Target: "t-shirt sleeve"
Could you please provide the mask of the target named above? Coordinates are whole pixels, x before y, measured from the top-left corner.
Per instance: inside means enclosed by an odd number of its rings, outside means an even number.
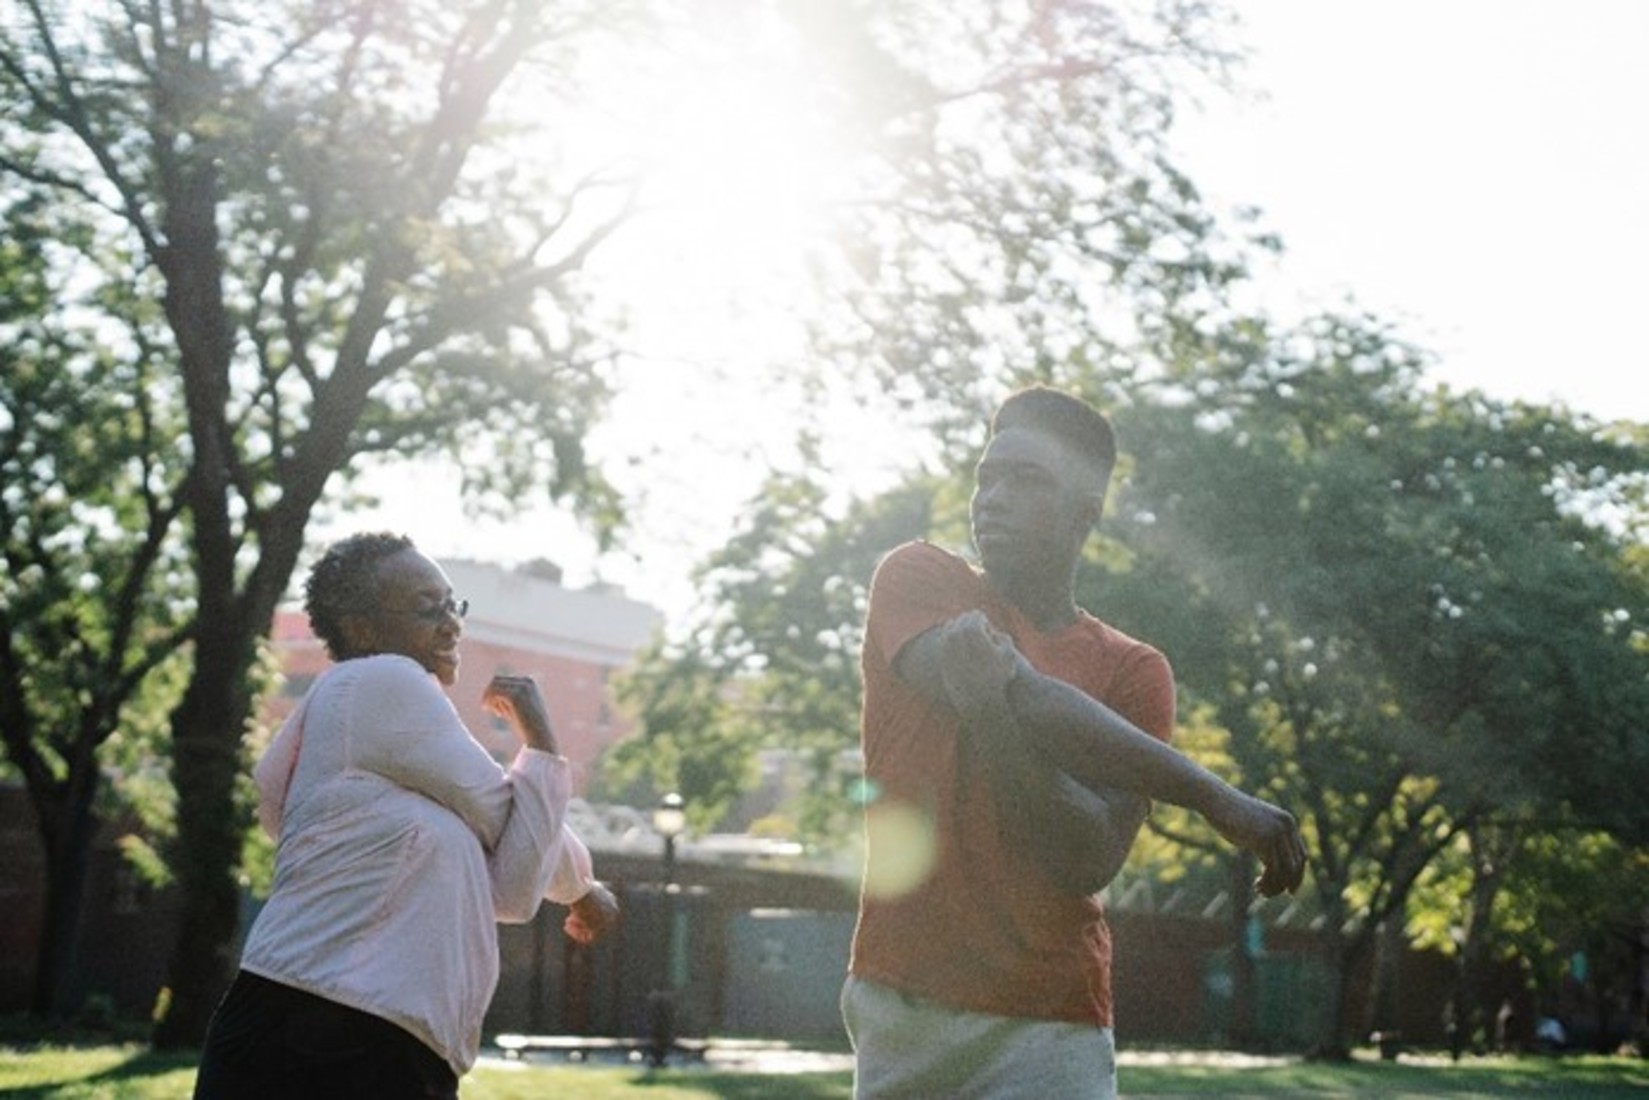
[[[1171,741],[1176,718],[1176,697],[1174,676],[1169,662],[1161,652],[1143,644],[1131,658],[1128,674],[1123,680],[1126,686],[1108,701],[1108,705],[1135,725],[1165,743]]]
[[[865,643],[867,655],[891,668],[900,650],[915,637],[976,607],[973,574],[965,562],[933,545],[919,542],[902,545],[884,558],[873,576],[867,614]]]

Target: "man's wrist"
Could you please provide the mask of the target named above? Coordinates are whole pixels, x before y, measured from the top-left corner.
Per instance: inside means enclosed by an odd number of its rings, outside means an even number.
[[[1219,818],[1230,807],[1232,798],[1239,796],[1240,792],[1222,779],[1198,765],[1190,794],[1186,802],[1186,807],[1209,821]]]

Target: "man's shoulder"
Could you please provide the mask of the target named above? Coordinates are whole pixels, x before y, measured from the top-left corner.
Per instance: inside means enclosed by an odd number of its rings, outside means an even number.
[[[888,662],[906,641],[927,629],[983,605],[981,576],[963,557],[923,540],[898,545],[879,562],[868,592],[866,655],[880,651]]]
[[[1084,610],[1079,613],[1079,621],[1095,647],[1102,647],[1112,660],[1143,666],[1159,666],[1166,670],[1170,665],[1163,652],[1152,644],[1134,636]]]
[[[880,559],[876,571],[878,577],[914,572],[945,574],[971,578],[978,576],[976,568],[959,554],[926,540],[912,540],[893,548]]]
[[[1175,673],[1165,654],[1156,647],[1084,612],[1082,624],[1088,639],[1087,660],[1093,679],[1083,688],[1165,743],[1172,738],[1175,704]]]

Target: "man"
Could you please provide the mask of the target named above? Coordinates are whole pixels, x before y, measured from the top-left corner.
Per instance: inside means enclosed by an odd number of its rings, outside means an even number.
[[[1173,675],[1163,655],[1076,607],[1073,582],[1082,547],[1100,517],[1116,450],[1109,423],[1096,410],[1070,395],[1039,387],[1014,393],[998,411],[977,473],[970,519],[983,570],[927,543],[907,543],[884,558],[872,583],[863,658],[867,860],[843,1012],[856,1051],[855,1097],[1113,1098],[1116,1094],[1108,932],[1096,892],[1121,864],[1153,797],[1197,811],[1226,839],[1262,859],[1261,893],[1272,895],[1299,885],[1305,862],[1304,844],[1291,814],[1236,790],[1167,745],[1174,719]]]

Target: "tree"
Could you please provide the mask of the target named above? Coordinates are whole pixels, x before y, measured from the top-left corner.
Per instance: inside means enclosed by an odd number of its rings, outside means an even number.
[[[1563,806],[1629,830],[1642,827],[1636,801],[1612,797],[1620,761],[1641,761],[1643,585],[1629,581],[1630,539],[1596,520],[1600,507],[1641,515],[1642,453],[1622,435],[1561,411],[1509,405],[1424,387],[1421,356],[1370,319],[1326,316],[1287,333],[1229,306],[1250,248],[1275,242],[1232,238],[1162,151],[1178,81],[1223,64],[1206,10],[1182,4],[1135,24],[1110,5],[940,8],[916,2],[855,9],[806,7],[810,63],[843,77],[828,105],[875,140],[857,201],[839,212],[851,250],[819,261],[840,296],[817,324],[815,347],[832,362],[866,364],[913,420],[936,433],[937,466],[961,471],[979,445],[987,411],[1008,387],[1035,379],[1068,386],[1116,410],[1138,472],[1119,499],[1117,531],[1087,579],[1092,606],[1168,649],[1193,695],[1216,710],[1233,779],[1304,811],[1322,847],[1315,887],[1330,927],[1323,945],[1335,975],[1372,947],[1376,928],[1402,921],[1413,886],[1438,854],[1494,814]],[[695,668],[714,668],[719,655],[761,669],[769,645],[718,628],[693,637]],[[1540,787],[1581,725],[1598,735],[1610,765],[1569,769]],[[814,568],[804,559],[744,553],[743,562],[777,592]],[[805,637],[852,629],[839,607],[786,619]],[[1350,1016],[1330,1022],[1329,1047],[1347,1042]],[[846,370],[819,388],[860,386],[864,375]]]
[[[978,444],[978,424],[1009,382],[1107,375],[1121,379],[1149,366],[1137,353],[1142,345],[1219,307],[1229,284],[1243,275],[1249,251],[1273,242],[1234,218],[1235,231],[1215,217],[1169,154],[1167,138],[1178,100],[1223,79],[1233,55],[1220,41],[1227,27],[1219,6],[1199,0],[1006,5],[981,0],[897,0],[866,5],[797,3],[775,4],[764,42],[806,79],[807,129],[843,154],[824,204],[829,230],[808,257],[816,294],[804,304],[809,357],[826,368],[800,371],[800,388],[823,404],[859,401],[965,451]]]
[[[5,334],[0,390],[0,544],[6,567],[0,574],[0,733],[7,757],[25,782],[45,850],[45,904],[31,1008],[43,1016],[63,1007],[72,973],[87,862],[98,823],[100,747],[121,728],[134,734],[175,702],[174,661],[191,623],[166,581],[185,568],[176,504],[159,490],[165,470],[178,464],[176,412],[152,400],[165,366],[144,348],[123,357],[99,347],[52,309],[65,290],[49,256],[60,240],[73,240],[85,228],[29,196],[18,196],[4,211],[5,239],[0,248],[0,331]]]
[[[600,408],[610,347],[577,288],[583,262],[629,213],[624,179],[598,170],[572,180],[527,158],[497,155],[501,125],[521,126],[520,97],[563,101],[573,85],[545,79],[575,51],[635,25],[637,5],[504,2],[105,5],[27,0],[0,26],[0,180],[14,210],[29,210],[58,301],[36,296],[26,318],[59,326],[74,342],[12,341],[12,358],[37,364],[8,394],[7,445],[52,449],[15,460],[91,548],[77,560],[45,528],[22,527],[7,537],[31,576],[76,583],[102,574],[137,612],[122,621],[102,602],[39,586],[27,592],[60,619],[56,635],[43,631],[6,654],[5,743],[40,805],[62,806],[42,827],[85,841],[87,792],[97,784],[96,747],[120,725],[122,700],[176,652],[190,667],[169,723],[178,835],[169,859],[183,891],[182,933],[170,968],[171,1010],[156,1034],[163,1046],[196,1042],[224,981],[239,908],[234,876],[243,820],[233,801],[256,646],[303,553],[308,524],[332,482],[376,456],[446,451],[466,459],[471,489],[497,500],[536,484],[611,519],[613,500],[582,454],[583,431]],[[68,422],[84,399],[108,408],[119,454],[67,461],[94,449],[85,430],[46,432],[40,416]],[[61,712],[66,693],[18,688],[36,674],[82,688],[77,714]],[[72,856],[63,856],[53,885],[72,906]],[[100,469],[119,473],[102,494],[86,489]],[[7,482],[6,508],[21,516],[25,497]],[[86,699],[84,686],[111,674],[117,681]]]
[[[1323,915],[1325,957],[1338,976],[1371,952],[1381,923],[1404,923],[1411,890],[1428,865],[1461,834],[1491,821],[1569,814],[1639,836],[1642,810],[1619,786],[1620,765],[1649,753],[1642,731],[1649,707],[1640,637],[1646,591],[1626,571],[1622,534],[1595,520],[1603,500],[1628,507],[1644,458],[1628,438],[1557,410],[1504,405],[1418,387],[1415,357],[1381,330],[1352,318],[1324,318],[1279,340],[1254,327],[1167,383],[1171,400],[1144,402],[1119,413],[1121,435],[1137,463],[1114,520],[1135,565],[1093,598],[1124,622],[1147,622],[1176,658],[1183,684],[1216,707],[1242,781],[1299,811],[1314,842],[1312,884]],[[1342,1000],[1324,1049],[1343,1050],[1353,1031],[1352,1008]],[[1602,752],[1576,760],[1572,745],[1581,730]]]
[[[149,413],[167,417],[178,450],[149,469],[144,486],[188,560],[187,570],[135,570],[132,587],[160,578],[180,605],[171,640],[193,664],[170,728],[179,820],[173,862],[187,901],[164,1041],[197,1035],[221,978],[234,915],[232,786],[254,643],[299,560],[305,529],[328,486],[374,457],[449,449],[464,460],[468,487],[495,500],[544,480],[610,522],[617,507],[581,453],[582,431],[601,398],[607,346],[576,282],[585,260],[629,211],[627,181],[598,166],[579,176],[562,144],[540,141],[511,103],[562,104],[586,74],[616,56],[601,41],[633,43],[640,13],[670,4],[402,3],[391,8],[349,0],[107,9],[70,0],[25,0],[0,31],[0,94],[7,104],[0,170],[9,194],[38,203],[62,231],[50,257],[74,303],[73,327],[125,363],[152,363]],[[772,12],[815,82],[811,102],[862,156],[856,186],[837,207],[849,250],[817,257],[853,323],[828,344],[881,365],[902,396],[940,392],[990,358],[1004,319],[1072,337],[1077,298],[1060,265],[1095,256],[1153,304],[1170,284],[1190,294],[1222,276],[1202,245],[1210,226],[1156,140],[1169,115],[1167,68],[1218,65],[1200,3],[1173,4],[1141,19],[1102,5],[1006,12],[994,5],[909,2],[868,7],[779,4]],[[41,737],[37,723],[8,725],[9,744]],[[1006,287],[1018,306],[1005,312],[981,308]],[[825,390],[866,376],[811,374]],[[1082,169],[1043,188],[1042,170]],[[942,346],[967,350],[960,374]],[[1057,227],[1061,248],[1031,247]],[[69,766],[96,771],[86,752]]]

